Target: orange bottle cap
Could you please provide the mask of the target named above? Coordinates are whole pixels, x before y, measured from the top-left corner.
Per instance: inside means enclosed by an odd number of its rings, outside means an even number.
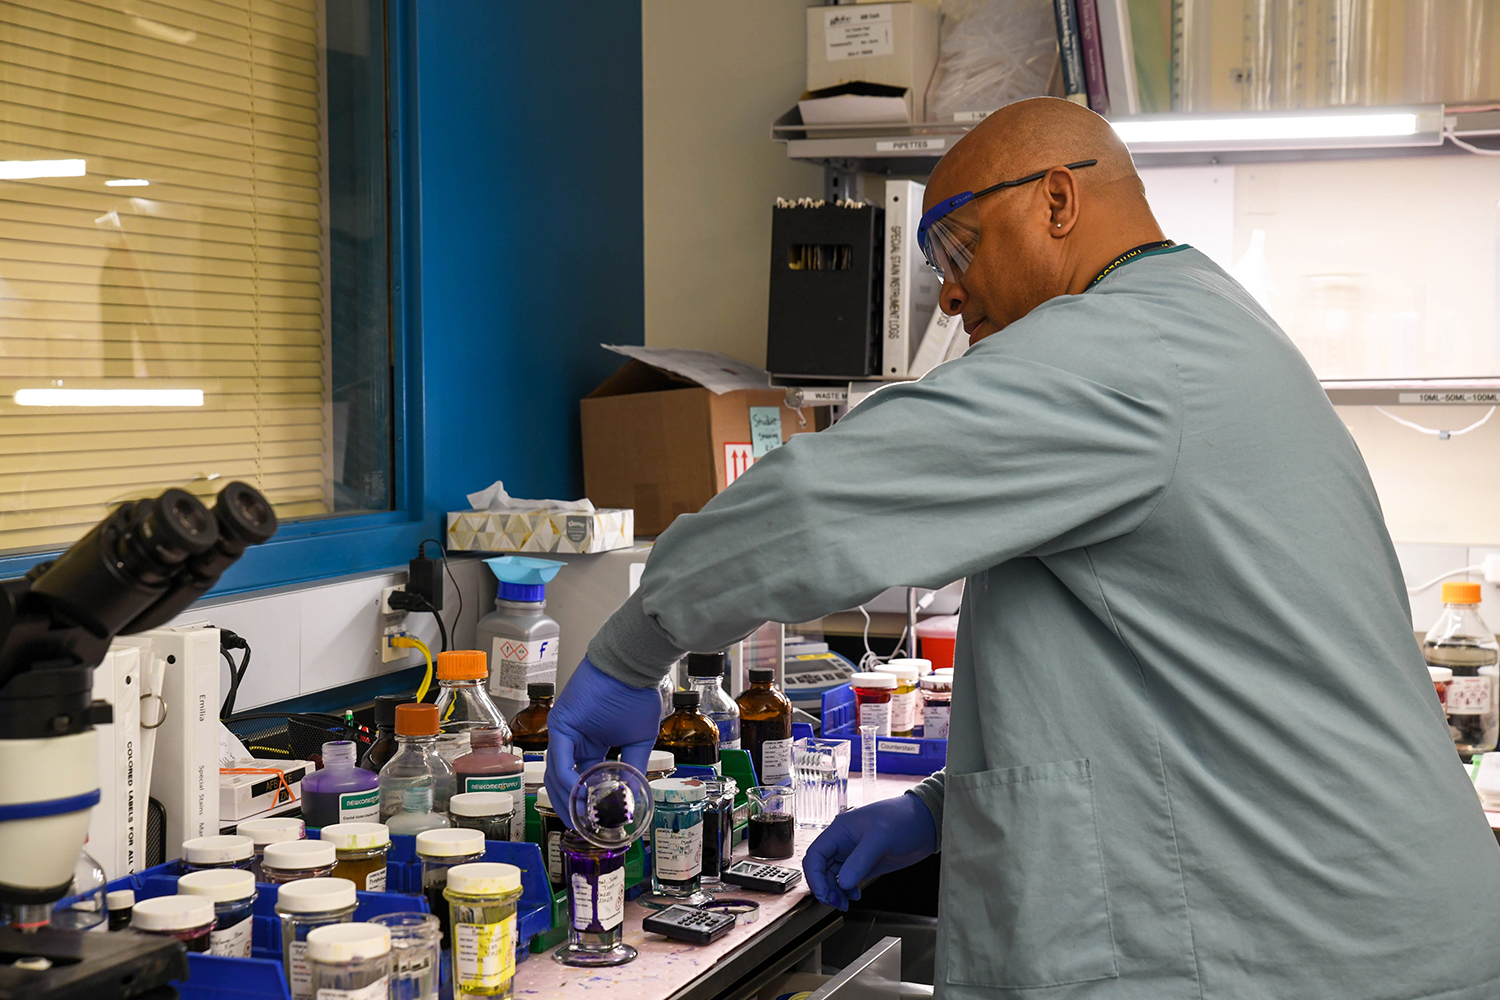
[[[439,731],[439,713],[436,705],[428,703],[410,703],[396,706],[395,731],[397,735],[416,736],[436,735]]]
[[[1476,582],[1458,581],[1450,581],[1443,584],[1441,594],[1441,601],[1446,604],[1479,604],[1482,600],[1482,589],[1480,584]]]
[[[488,675],[486,654],[480,650],[454,650],[439,653],[436,662],[436,675],[439,680],[472,680],[485,679]]]

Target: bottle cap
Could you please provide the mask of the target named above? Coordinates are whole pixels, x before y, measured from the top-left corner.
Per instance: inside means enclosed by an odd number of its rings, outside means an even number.
[[[352,881],[344,878],[322,877],[294,881],[278,887],[275,911],[287,913],[319,913],[353,907],[357,904],[356,886]]]
[[[545,586],[567,563],[521,556],[503,556],[483,560],[494,573],[499,583],[499,595],[500,599],[527,603],[539,603],[545,599]]]
[[[178,881],[178,894],[203,897],[214,902],[229,902],[252,897],[256,891],[254,876],[250,871],[234,869],[215,869],[184,874]]]
[[[699,691],[693,690],[687,691],[673,691],[672,701],[674,708],[697,708],[701,702]]]
[[[523,761],[523,784],[527,786],[539,785],[545,780],[546,761]]]
[[[1446,604],[1478,605],[1482,600],[1482,589],[1480,584],[1476,582],[1460,581],[1449,581],[1442,584],[1441,601]]]
[[[654,801],[660,803],[690,803],[703,801],[707,794],[707,787],[703,781],[695,778],[664,778],[651,781],[650,785]]]
[[[893,674],[885,672],[857,672],[852,675],[850,679],[851,686],[856,688],[877,689],[890,689],[896,687],[896,678]]]
[[[435,704],[407,703],[397,707],[395,713],[395,730],[397,735],[416,736],[427,736],[436,735],[439,730],[439,713]]]
[[[471,792],[458,794],[451,797],[449,803],[449,813],[453,816],[473,817],[503,815],[514,811],[514,798],[509,792]]]
[[[106,897],[106,906],[109,911],[129,909],[133,907],[135,900],[134,890],[128,889],[120,889],[107,892]]]
[[[187,895],[153,897],[137,902],[133,908],[131,925],[134,929],[148,931],[178,931],[201,927],[216,920],[213,900],[204,897]]]
[[[240,835],[217,835],[192,839],[182,842],[182,857],[188,862],[194,864],[219,864],[244,860],[252,858],[255,852],[255,845],[249,837]]]
[[[1431,680],[1435,683],[1447,683],[1452,681],[1454,676],[1453,672],[1450,668],[1429,666],[1428,669]]]
[[[315,928],[307,933],[305,956],[308,960],[331,964],[345,964],[383,957],[391,951],[391,938],[389,928],[381,924],[367,923],[338,923]]]
[[[891,674],[901,683],[915,684],[924,672],[915,664],[910,662],[892,661],[883,666],[883,672]]]
[[[485,847],[485,839],[481,831],[465,829],[446,828],[423,831],[417,835],[415,843],[417,854],[429,857],[459,857],[484,853]]]
[[[474,895],[496,895],[521,890],[521,872],[519,868],[510,864],[487,862],[475,862],[454,866],[447,871],[447,888],[456,892]]]
[[[439,680],[475,680],[484,679],[488,676],[487,659],[486,654],[481,650],[453,650],[438,653],[436,664],[436,675]]]
[[[496,748],[504,746],[509,735],[507,730],[495,726],[474,727],[467,731],[471,749],[486,748]]]
[[[952,684],[952,679],[951,675],[932,674],[921,678],[919,682],[922,690],[927,691],[942,691],[951,690]]]
[[[337,861],[334,844],[318,840],[304,840],[265,845],[262,866],[280,870],[305,870],[331,866]]]
[[[320,832],[320,839],[324,842],[330,844],[337,850],[368,850],[391,844],[388,828],[383,824],[372,822],[350,822],[326,826]]]
[[[751,684],[769,684],[774,682],[775,676],[775,672],[773,668],[767,667],[751,667],[749,670],[749,679]]]
[[[651,791],[646,776],[631,766],[620,761],[603,761],[585,770],[572,790],[567,806],[576,831],[582,838],[597,847],[611,850],[627,846],[649,830],[654,808]]]
[[[552,811],[552,805],[549,792],[544,785],[537,789],[535,803],[538,809],[544,808]]]
[[[728,654],[722,652],[710,653],[691,652],[687,655],[688,671],[690,677],[720,677],[727,673],[729,666]]]
[[[670,751],[658,750],[652,750],[648,760],[648,772],[653,773],[675,770],[676,764],[675,756]]]
[[[322,746],[322,757],[325,768],[335,764],[346,764],[353,767],[357,757],[357,746],[353,741],[326,741]]]
[[[395,712],[398,705],[414,702],[414,694],[386,694],[377,696],[374,700],[374,723],[379,728],[393,728],[395,724]]]
[[[527,684],[527,694],[529,699],[534,700],[540,698],[549,698],[554,697],[555,689],[555,685],[551,682],[536,682]]]
[[[236,826],[236,833],[241,836],[249,837],[257,848],[267,844],[305,839],[305,823],[303,819],[279,817],[243,821]]]
[[[903,666],[909,666],[917,668],[918,676],[925,676],[933,671],[931,659],[906,657],[900,657],[889,660],[883,669],[890,673],[890,667]]]

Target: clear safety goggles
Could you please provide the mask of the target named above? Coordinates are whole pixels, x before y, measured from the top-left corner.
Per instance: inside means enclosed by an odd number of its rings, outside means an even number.
[[[1052,167],[1018,179],[1004,181],[978,191],[966,191],[939,202],[922,215],[917,231],[917,241],[927,263],[943,280],[954,280],[966,270],[972,261],[979,237],[978,229],[952,216],[955,211],[981,197],[999,190],[1021,186],[1046,177]],[[1067,169],[1079,169],[1097,164],[1097,158],[1065,164]]]

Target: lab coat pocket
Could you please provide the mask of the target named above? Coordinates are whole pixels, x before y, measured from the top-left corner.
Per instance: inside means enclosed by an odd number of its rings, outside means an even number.
[[[1118,977],[1089,760],[1080,759],[947,777],[944,811],[943,859],[946,980],[949,984],[998,988],[1037,988]]]

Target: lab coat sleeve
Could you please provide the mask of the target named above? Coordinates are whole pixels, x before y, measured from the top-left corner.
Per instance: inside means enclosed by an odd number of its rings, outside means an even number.
[[[946,782],[946,768],[936,772],[907,791],[917,797],[928,809],[932,816],[936,833],[936,845],[941,851],[943,823],[943,810]]]
[[[1103,383],[1091,368],[1081,372],[1017,355],[987,341],[917,381],[883,387],[827,431],[797,435],[768,454],[696,514],[679,516],[653,547],[639,590],[606,622],[589,646],[589,660],[611,676],[636,687],[652,686],[685,651],[720,651],[768,621],[798,623],[862,604],[890,586],[940,587],[1015,557],[1076,548],[1129,533],[1145,521],[1169,485],[1180,442],[1180,399],[1175,370],[1165,358],[1141,357]]]

